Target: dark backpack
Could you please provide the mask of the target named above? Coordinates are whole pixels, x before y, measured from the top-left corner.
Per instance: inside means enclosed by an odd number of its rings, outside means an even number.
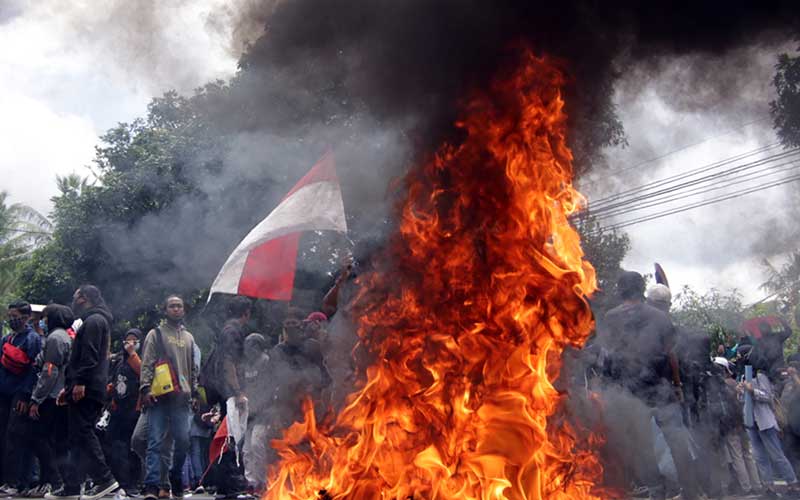
[[[198,384],[205,391],[206,403],[210,406],[223,402],[220,386],[221,375],[219,367],[221,358],[219,344],[216,340],[209,355],[203,362],[198,377]]]

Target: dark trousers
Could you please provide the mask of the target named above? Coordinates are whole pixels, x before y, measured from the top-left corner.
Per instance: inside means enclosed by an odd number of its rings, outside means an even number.
[[[69,439],[72,455],[71,470],[65,479],[65,483],[69,492],[79,491],[81,485],[87,474],[97,484],[105,483],[114,478],[105,460],[100,441],[94,431],[95,425],[100,415],[102,408],[102,403],[85,398],[77,402],[71,402],[68,407]]]
[[[30,487],[32,456],[31,449],[26,444],[30,438],[31,427],[27,415],[17,413],[15,407],[20,398],[16,397],[0,397],[0,435],[4,436],[3,450],[3,463],[2,474],[5,483],[21,489]]]
[[[233,438],[229,437],[224,452],[216,465],[214,465],[214,476],[218,492],[222,494],[230,494],[244,491],[247,487],[247,483],[244,477],[243,461],[239,460],[237,465],[236,451],[236,447],[241,447],[242,443],[235,443]],[[227,416],[227,409],[226,402],[224,401],[220,404],[221,410],[221,420]]]
[[[59,461],[53,443],[58,439],[63,440],[66,435],[55,436],[54,431],[57,418],[64,418],[63,412],[59,412],[54,399],[46,399],[39,407],[39,420],[28,420],[29,431],[23,447],[31,449],[38,460],[40,472],[39,484],[48,483],[55,487],[62,485],[62,476],[59,467]]]
[[[121,412],[112,414],[107,431],[111,445],[111,453],[109,459],[109,464],[115,477],[119,482],[121,487],[127,491],[137,487],[141,474],[140,460],[131,448],[131,439],[139,416],[137,412],[126,414]]]

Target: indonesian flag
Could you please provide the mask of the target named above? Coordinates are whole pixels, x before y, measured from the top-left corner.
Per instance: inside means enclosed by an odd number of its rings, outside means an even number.
[[[209,297],[215,293],[227,293],[265,299],[290,301],[292,297],[299,241],[302,232],[313,230],[331,230],[343,232],[347,230],[341,191],[335,171],[333,152],[327,152],[289,192],[275,209],[250,232],[231,254],[217,276],[211,288]]]
[[[229,435],[227,425],[227,415],[220,424],[215,434],[209,447],[209,467],[217,461],[221,457],[225,450]]]

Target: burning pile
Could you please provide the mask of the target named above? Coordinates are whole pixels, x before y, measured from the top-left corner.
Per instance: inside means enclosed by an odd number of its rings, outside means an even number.
[[[463,140],[459,146],[445,145],[427,163],[409,172],[399,231],[371,274],[360,277],[360,293],[352,304],[361,342],[377,360],[366,371],[366,382],[350,398],[333,423],[317,425],[311,405],[306,405],[305,420],[290,427],[282,439],[273,443],[282,458],[270,473],[268,499],[408,499],[559,499],[594,498],[594,486],[603,471],[591,450],[581,450],[571,426],[554,417],[563,399],[551,384],[559,374],[561,352],[566,345],[581,345],[593,325],[585,295],[595,289],[594,270],[583,258],[578,236],[567,220],[583,200],[571,185],[571,154],[565,143],[566,118],[560,93],[564,77],[552,62],[525,52],[515,73],[464,103]]]

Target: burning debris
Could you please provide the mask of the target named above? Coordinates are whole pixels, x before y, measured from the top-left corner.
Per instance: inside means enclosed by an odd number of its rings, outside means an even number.
[[[408,193],[400,208],[402,224],[372,272],[359,277],[360,290],[350,306],[356,313],[360,342],[377,360],[366,370],[364,383],[348,398],[346,407],[330,422],[317,422],[311,403],[306,403],[304,420],[289,427],[283,438],[272,443],[282,458],[271,470],[266,499],[313,498],[539,499],[600,498],[596,486],[603,470],[592,450],[577,442],[574,430],[563,420],[555,418],[562,400],[552,383],[559,374],[563,347],[582,344],[594,324],[586,298],[595,288],[594,270],[583,258],[578,236],[566,218],[581,206],[582,198],[572,187],[571,154],[565,142],[565,116],[561,94],[564,78],[555,61],[523,51],[517,70],[494,81],[489,92],[477,92],[463,103],[463,117],[457,125],[466,137],[461,144],[443,144],[429,160],[406,175]]]

